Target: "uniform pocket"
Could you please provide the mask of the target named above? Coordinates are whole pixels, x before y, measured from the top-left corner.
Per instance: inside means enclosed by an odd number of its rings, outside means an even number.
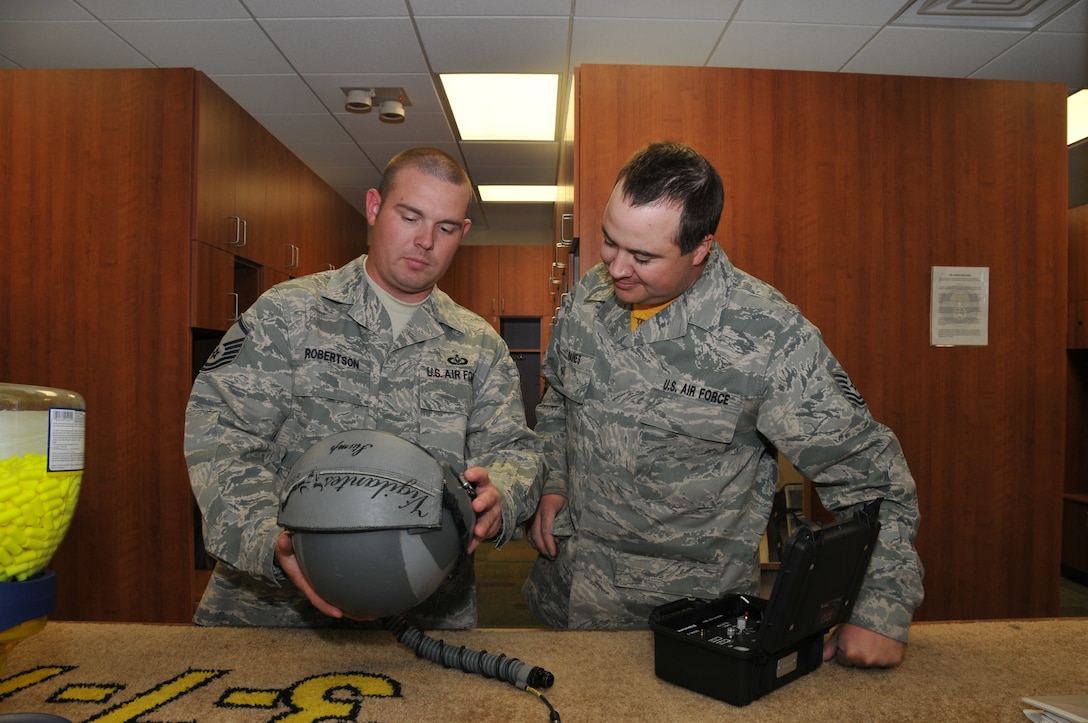
[[[670,392],[659,389],[652,390],[648,397],[641,421],[648,426],[664,432],[726,445],[732,441],[743,409],[742,397],[727,392],[692,386],[682,385],[677,392]]]
[[[308,364],[297,367],[294,372],[292,394],[296,398],[299,410],[297,418],[286,420],[285,426],[295,428],[298,433],[312,438],[349,429],[367,428],[369,424],[370,393],[368,385],[354,374],[344,370],[332,370],[326,365]]]
[[[712,599],[718,596],[722,573],[717,566],[690,561],[651,557],[613,552],[614,583],[618,587],[654,593],[668,597],[676,598],[689,596],[704,599]]]
[[[585,400],[593,375],[594,357],[569,348],[559,350],[560,360],[558,367],[559,380],[560,384],[558,390],[568,399],[580,404]]]
[[[676,392],[657,389],[649,393],[639,418],[639,464],[636,472],[643,485],[641,498],[650,509],[646,514],[652,517],[663,512],[655,507],[660,505],[671,514],[696,516],[701,520],[716,517],[726,489],[732,482],[736,472],[731,467],[739,457],[732,453],[742,441],[738,435],[743,413],[743,402],[739,396],[704,393],[701,399],[697,388],[693,397],[687,396],[688,387],[679,384]]]
[[[459,473],[463,470],[463,457],[465,453],[465,441],[473,396],[471,379],[449,377],[432,368],[423,372],[419,387],[419,405],[420,413],[419,424],[420,444],[435,454],[449,454],[449,459],[444,459]]]

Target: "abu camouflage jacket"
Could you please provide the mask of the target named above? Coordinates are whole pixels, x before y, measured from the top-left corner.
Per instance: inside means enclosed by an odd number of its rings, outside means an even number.
[[[282,485],[296,459],[314,443],[330,434],[353,429],[374,429],[396,434],[425,448],[459,475],[472,466],[486,467],[502,498],[504,537],[496,542],[501,545],[535,509],[542,465],[540,440],[526,426],[517,369],[502,339],[483,319],[457,305],[436,288],[394,341],[388,315],[366,279],[361,257],[339,270],[315,274],[281,284],[262,295],[225,336],[196,379],[187,409],[185,451],[192,487],[203,516],[205,545],[218,564],[194,620],[200,624],[278,625],[330,624],[334,621],[317,612],[274,563],[274,541],[280,531],[277,520]],[[407,616],[425,627],[469,627],[475,624],[474,577],[469,559],[438,592]]]
[[[875,497],[883,497],[880,538],[851,622],[905,641],[912,613],[922,599],[922,568],[912,543],[919,523],[915,485],[894,433],[875,420],[814,326],[774,288],[735,268],[717,245],[698,281],[674,302],[632,332],[629,307],[618,303],[603,265],[586,273],[560,312],[543,367],[549,388],[537,411],[537,430],[545,444],[546,476],[542,494],[564,494],[569,502],[552,527],[560,545],[556,561],[538,558],[523,591],[533,613],[552,626],[576,628],[645,627],[653,607],[684,597],[713,599],[727,593],[758,593],[758,546],[767,525],[776,484],[778,450],[817,485],[821,501],[829,510],[845,512]]]

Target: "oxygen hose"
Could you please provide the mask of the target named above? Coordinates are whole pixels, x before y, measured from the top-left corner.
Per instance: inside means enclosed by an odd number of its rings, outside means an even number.
[[[560,723],[560,716],[548,700],[540,693],[540,689],[550,687],[554,681],[553,674],[539,667],[530,666],[517,659],[469,649],[464,646],[453,646],[429,636],[400,615],[393,615],[381,619],[382,626],[395,635],[398,641],[410,648],[419,656],[440,664],[448,668],[455,668],[468,673],[474,673],[511,683],[516,687],[534,694],[546,704],[550,712],[549,723]]]

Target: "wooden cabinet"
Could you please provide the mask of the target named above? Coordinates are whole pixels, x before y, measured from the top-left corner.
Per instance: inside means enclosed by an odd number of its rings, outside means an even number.
[[[202,75],[190,69],[139,70],[0,70],[0,168],[4,168],[4,193],[0,195],[0,239],[6,254],[0,268],[0,380],[77,390],[88,402],[85,467],[80,499],[71,527],[51,565],[58,577],[57,619],[158,622],[187,622],[202,578],[194,570],[198,532],[191,513],[192,499],[182,448],[184,414],[194,371],[235,312],[231,294],[254,297],[273,275],[251,252],[259,235],[251,222],[246,246],[235,243],[229,216],[250,213],[260,194],[246,198],[261,154],[236,151],[256,125]],[[331,218],[322,234],[361,240],[366,221],[326,186],[316,216]],[[359,241],[353,241],[328,260],[339,265],[358,253]],[[279,168],[299,168],[282,160],[282,145],[274,153]],[[309,173],[288,184],[314,183]]]
[[[195,188],[194,239],[228,251],[255,264],[295,277],[338,266],[360,254],[365,236],[365,220],[207,77],[199,74],[196,129],[197,153]]]
[[[438,281],[438,287],[449,295],[459,304],[474,311],[482,316],[497,329],[498,325],[498,301],[499,297],[498,282],[499,272],[497,247],[489,246],[471,246],[461,245],[445,275]]]
[[[1073,208],[1068,210],[1069,239],[1068,262],[1068,293],[1069,303],[1067,343],[1069,349],[1088,349],[1088,204]]]
[[[1069,304],[1068,327],[1066,422],[1066,451],[1064,476],[1062,572],[1084,583],[1088,583],[1088,459],[1083,452],[1085,441],[1088,437],[1088,203],[1068,210],[1068,292]]]
[[[462,246],[446,274],[439,282],[438,286],[460,304],[483,316],[499,331],[501,316],[538,316],[549,320],[553,304],[549,291],[549,278],[555,253],[551,246]]]
[[[191,327],[226,331],[240,312],[238,295],[235,289],[234,279],[235,257],[231,253],[196,240],[192,242],[192,272],[193,287],[191,297]]]
[[[1066,494],[1063,504],[1062,563],[1063,572],[1083,584],[1088,584],[1088,494]]]
[[[583,272],[600,260],[600,220],[618,171],[631,154],[649,142],[672,138],[692,144],[711,160],[723,178],[727,202],[715,237],[737,267],[775,285],[816,324],[872,410],[898,436],[917,483],[922,522],[916,543],[925,569],[926,600],[916,614],[919,620],[1034,617],[1057,614],[1063,481],[1053,464],[1066,458],[1066,295],[1068,175],[1064,123],[1067,89],[1062,84],[754,69],[584,65],[577,70],[575,105],[574,211]],[[987,266],[991,274],[988,346],[939,348],[929,345],[930,270],[937,265]],[[1086,422],[1069,439],[1069,454],[1083,473]],[[1088,415],[1088,363],[1083,361],[1082,415]]]
[[[437,285],[456,302],[483,316],[505,339],[522,378],[522,392],[529,424],[535,427],[535,407],[543,390],[541,367],[550,334],[550,324],[557,298],[548,291],[553,288],[550,281],[556,252],[552,246],[461,246],[450,268]]]

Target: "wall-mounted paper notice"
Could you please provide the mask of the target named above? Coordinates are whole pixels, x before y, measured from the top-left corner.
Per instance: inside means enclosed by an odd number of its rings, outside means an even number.
[[[988,345],[989,267],[961,267],[933,266],[932,270],[930,343],[934,346]]]

